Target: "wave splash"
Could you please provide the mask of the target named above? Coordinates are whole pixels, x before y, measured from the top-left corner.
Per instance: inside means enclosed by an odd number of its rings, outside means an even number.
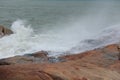
[[[116,25],[114,25],[106,28],[101,31],[100,33],[95,36],[93,37],[95,38],[92,38],[81,41],[80,42],[77,46],[76,44],[76,47],[73,47],[70,51],[70,52],[75,53],[82,52],[87,50],[91,50],[97,48],[103,47],[110,44],[116,44],[120,42],[120,35],[119,37],[120,33],[120,24]]]
[[[68,29],[61,30],[63,31],[58,31],[58,33],[49,33],[49,30],[48,33],[40,34],[36,34],[34,30],[32,29],[30,25],[26,25],[26,21],[20,20],[18,20],[14,22],[13,23],[11,27],[11,28],[14,33],[14,34],[7,36],[4,37],[0,39],[0,46],[1,44],[0,51],[0,58],[4,58],[13,56],[18,55],[22,55],[28,53],[33,53],[39,51],[44,50],[49,52],[49,56],[55,56],[64,55],[64,53],[74,53],[81,52],[83,51],[92,49],[114,43],[119,42],[120,38],[119,33],[120,35],[120,30],[119,25],[112,26],[105,29],[99,34],[97,36],[85,35],[80,36],[82,35],[80,34],[89,34],[89,32],[83,29],[81,32],[77,31],[77,27],[69,27],[69,31]],[[73,33],[69,33],[72,32],[73,30]]]
[[[30,27],[32,26],[26,24],[26,21],[22,20],[18,20],[14,22],[13,23],[11,27],[11,29],[14,33],[14,34],[7,36],[4,37],[0,39],[0,46],[1,44],[0,51],[0,58],[4,58],[17,55],[22,55],[28,53],[32,53],[43,50],[48,51],[50,52],[51,56],[58,55],[60,55],[57,53],[61,53],[60,54],[63,52],[64,52],[68,50],[72,47],[73,43],[67,41],[69,37],[65,36],[62,36],[66,34],[60,35],[62,33],[50,33],[36,34],[34,30]]]

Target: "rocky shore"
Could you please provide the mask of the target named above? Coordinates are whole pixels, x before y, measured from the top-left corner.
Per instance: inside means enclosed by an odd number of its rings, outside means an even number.
[[[53,57],[48,57],[47,55],[49,54],[45,51],[40,51],[32,54],[28,54],[21,56],[16,56],[8,58],[2,59],[0,61],[0,80],[120,80],[120,62],[119,58],[120,53],[119,46],[120,45],[119,43],[117,44],[112,44],[99,48],[81,53],[73,54],[69,55],[61,56],[57,58]]]
[[[55,58],[47,57],[47,52],[43,51],[42,51],[32,54],[21,56],[17,56],[0,60],[0,79],[3,80],[120,80],[120,62],[118,59],[119,50],[118,49],[118,44],[113,44],[111,45],[106,46],[103,48],[101,48],[89,51],[82,53],[74,54],[70,55],[62,56],[57,59]]]

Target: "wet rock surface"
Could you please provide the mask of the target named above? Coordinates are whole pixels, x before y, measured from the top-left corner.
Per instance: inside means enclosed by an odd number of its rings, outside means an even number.
[[[1,25],[0,26],[0,37],[2,37],[8,35],[13,34],[13,31]]]
[[[120,62],[118,58],[119,51],[118,48],[118,44],[114,44],[106,46],[105,47],[92,50],[81,53],[69,55],[58,57],[60,58],[48,57],[47,54],[49,53],[42,51],[33,54],[29,54],[22,56],[18,56],[10,58],[0,60],[0,65],[1,63],[0,70],[0,79],[3,80],[120,80]]]
[[[49,57],[48,58],[48,53],[45,51],[41,51],[34,53],[30,54],[26,54],[22,56],[17,56],[3,59],[0,59],[0,65],[6,65],[19,64],[33,63],[53,63],[60,62],[64,62],[65,60],[61,58]]]

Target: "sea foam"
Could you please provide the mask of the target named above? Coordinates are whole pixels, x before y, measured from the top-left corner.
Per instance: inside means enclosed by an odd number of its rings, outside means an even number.
[[[0,39],[0,58],[4,58],[13,56],[17,55],[21,55],[29,53],[32,53],[43,50],[49,52],[49,56],[56,56],[63,55],[71,53],[71,54],[81,52],[88,50],[93,49],[104,46],[110,44],[119,42],[120,38],[120,32],[119,23],[118,25],[114,25],[110,27],[108,27],[102,30],[98,33],[95,34],[88,31],[84,28],[78,28],[80,27],[77,23],[67,28],[67,27],[61,30],[58,30],[57,33],[49,33],[49,31],[43,34],[43,33],[40,34],[35,32],[33,28],[29,25],[26,24],[26,21],[22,20],[16,20],[16,21],[12,23],[11,29],[14,33],[14,34],[7,36],[4,37]]]

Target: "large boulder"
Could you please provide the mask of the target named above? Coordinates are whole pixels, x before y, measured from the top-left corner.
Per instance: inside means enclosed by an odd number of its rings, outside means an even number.
[[[13,34],[13,31],[1,25],[0,26],[0,37],[4,37],[2,36]]]

